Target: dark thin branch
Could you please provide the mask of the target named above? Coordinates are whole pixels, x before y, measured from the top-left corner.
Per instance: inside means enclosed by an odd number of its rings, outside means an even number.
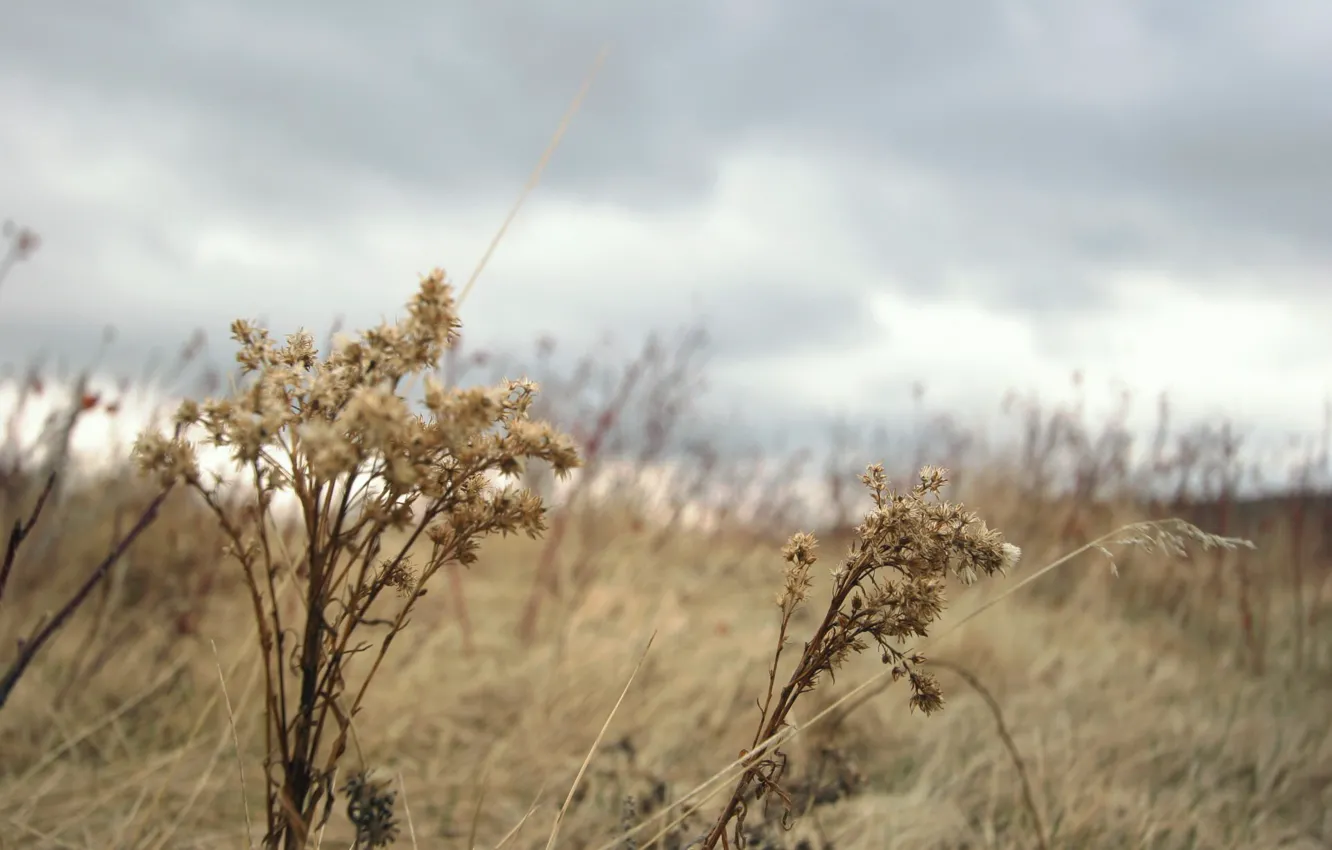
[[[173,488],[169,486],[154,498],[135,524],[118,543],[58,612],[38,629],[31,639],[24,641],[20,644],[18,656],[0,681],[0,708],[4,707],[11,692],[42,647],[61,629],[107,575],[112,567],[135,541],[155,520],[163,503]]]
[[[26,522],[21,519],[16,520],[9,536],[3,563],[0,567],[0,599],[3,599],[8,580],[20,546],[34,527],[40,516],[49,497],[53,491],[56,481],[56,473],[52,472],[48,477]]]

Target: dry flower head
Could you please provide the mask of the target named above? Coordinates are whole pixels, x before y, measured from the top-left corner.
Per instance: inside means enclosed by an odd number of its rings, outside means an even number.
[[[941,495],[948,476],[945,470],[925,466],[913,487],[901,493],[890,488],[882,465],[871,465],[860,479],[870,492],[874,507],[858,526],[847,557],[831,571],[833,582],[831,599],[822,620],[804,649],[784,687],[776,694],[777,666],[786,643],[793,613],[809,599],[812,586],[811,570],[817,561],[817,539],[809,533],[795,533],[781,551],[786,562],[777,603],[780,613],[779,641],[769,672],[769,682],[748,764],[729,802],[702,846],[711,848],[724,838],[728,824],[734,821],[733,841],[742,847],[747,790],[756,786],[756,798],[770,792],[783,799],[784,819],[791,815],[790,800],[779,784],[787,762],[783,753],[766,745],[786,729],[794,704],[801,695],[815,688],[825,674],[830,677],[853,655],[877,646],[883,663],[892,665],[893,679],[907,678],[911,688],[910,706],[928,714],[943,708],[943,697],[933,675],[918,668],[926,659],[906,646],[911,639],[924,638],[945,607],[946,578],[950,573],[967,584],[1014,567],[1022,552],[960,504],[948,502]]]
[[[496,387],[447,387],[435,376],[443,352],[456,341],[459,324],[453,292],[440,269],[423,277],[403,319],[339,341],[322,357],[308,331],[295,332],[279,345],[267,330],[240,319],[231,326],[242,380],[229,396],[180,404],[173,434],[145,431],[135,445],[139,466],[166,485],[181,482],[200,495],[216,516],[229,541],[228,552],[242,566],[267,662],[268,753],[281,769],[269,784],[269,844],[302,847],[319,801],[331,794],[329,779],[345,749],[350,725],[388,648],[433,574],[447,564],[471,564],[484,536],[522,532],[535,537],[545,529],[544,505],[536,493],[494,482],[520,473],[530,460],[544,461],[561,477],[581,463],[572,439],[529,417],[537,387],[529,381],[506,380]],[[252,489],[238,504],[221,482],[201,476],[192,435],[202,444],[225,449]],[[292,554],[271,531],[271,507],[275,494],[293,495],[300,508],[304,551]],[[277,577],[294,575],[305,601],[304,623],[284,623]],[[369,656],[369,670],[356,690],[348,691],[343,667],[361,653]],[[377,647],[351,637],[360,626],[389,628]],[[423,378],[422,413],[412,408],[404,387]],[[372,604],[397,596],[395,613],[369,616]],[[402,532],[405,540],[384,551],[389,530]],[[336,738],[321,748],[321,734],[331,725]]]

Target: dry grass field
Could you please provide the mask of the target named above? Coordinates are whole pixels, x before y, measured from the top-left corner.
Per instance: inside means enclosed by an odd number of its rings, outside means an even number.
[[[885,508],[865,572],[881,571],[877,595],[868,578],[821,634],[823,651],[850,654],[789,706],[779,755],[749,762],[694,793],[755,745],[781,629],[788,641],[773,673],[779,691],[826,616],[836,566],[857,534],[846,524],[801,515],[800,505],[823,500],[862,516],[876,508],[855,474],[879,459],[896,471],[915,462],[866,454],[824,491],[785,501],[777,495],[783,470],[696,459],[700,478],[773,494],[749,515],[722,512],[707,526],[635,497],[632,480],[565,492],[550,508],[543,537],[487,535],[469,567],[450,561],[456,539],[410,535],[415,526],[365,513],[379,548],[326,555],[337,493],[283,528],[227,503],[211,510],[186,476],[169,492],[127,463],[96,480],[65,484],[58,418],[47,456],[8,454],[0,479],[0,518],[11,541],[0,586],[0,671],[32,655],[0,709],[0,848],[240,848],[263,845],[275,788],[283,846],[295,846],[280,811],[293,756],[273,740],[271,683],[285,676],[287,732],[299,732],[305,668],[346,667],[310,693],[310,710],[326,712],[322,740],[301,803],[315,801],[308,846],[374,846],[374,808],[390,793],[397,847],[687,848],[709,833],[748,768],[740,837],[752,848],[1315,848],[1332,846],[1332,511],[1325,496],[1304,494],[1255,506],[1235,500],[1224,487],[1189,504],[1139,498],[1144,475],[1168,482],[1200,446],[1127,470],[1089,427],[1052,413],[1030,420],[1044,438],[987,459],[924,458],[958,468],[942,495],[966,505],[1023,552],[1009,573],[967,585],[929,565],[910,523],[948,523],[910,499]],[[692,385],[671,346],[651,346],[596,400],[591,379],[549,380],[538,413],[572,432],[589,481],[616,458],[660,456]],[[1251,538],[1256,549],[1190,546],[1186,555],[1109,543],[1115,564],[1094,547],[1019,588],[1042,567],[1125,525],[1179,514],[1207,531]],[[363,606],[329,584],[326,633],[304,625],[316,577],[363,556],[369,583],[386,591]],[[256,598],[270,601],[289,638],[270,665],[256,636]],[[335,478],[340,457],[325,431],[300,431],[307,468]],[[472,429],[472,443],[440,435],[424,466],[469,455],[487,431]],[[484,518],[441,484],[451,535]],[[783,546],[794,531],[818,532],[820,561],[811,568]],[[383,398],[355,408],[365,441],[388,427]],[[157,473],[177,473],[189,466],[164,443],[140,448]],[[81,606],[32,654],[31,640],[86,583]],[[926,637],[893,640],[913,616],[929,622],[934,592],[948,602]],[[390,633],[395,637],[356,711],[346,710]],[[283,381],[319,373],[293,344]],[[911,689],[932,674],[943,694],[938,711]],[[1080,472],[1071,491],[1040,473],[1061,463]],[[879,636],[921,659],[880,663]],[[513,426],[528,454],[553,451],[542,435]],[[461,423],[477,411],[455,398],[432,406]],[[367,769],[376,795],[356,797],[345,781]],[[423,575],[430,585],[396,632],[392,613],[415,598]],[[405,492],[433,487],[415,473],[389,471]],[[387,431],[372,438],[392,451],[421,444]],[[77,395],[70,417],[115,403]],[[251,580],[228,545],[250,543]],[[735,821],[708,846],[736,846]],[[894,473],[891,483],[904,493],[916,482]],[[405,574],[382,566],[401,551]]]

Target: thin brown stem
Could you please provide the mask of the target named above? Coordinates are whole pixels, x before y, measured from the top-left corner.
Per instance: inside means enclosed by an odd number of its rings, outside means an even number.
[[[976,676],[962,666],[946,661],[932,659],[927,663],[933,666],[949,670],[962,679],[981,696],[995,720],[998,733],[1012,760],[1020,780],[1024,805],[1032,821],[1038,846],[1042,850],[1049,850],[1049,843],[1044,824],[1039,812],[1024,761],[1005,722],[1001,707],[991,693]]]
[[[0,709],[4,706],[17,683],[41,649],[61,629],[88,598],[100,582],[104,580],[113,565],[123,556],[125,552],[156,519],[161,506],[174,487],[168,486],[155,497],[126,535],[118,542],[78,589],[56,613],[40,627],[30,639],[23,641],[16,659],[0,681]]]
[[[3,563],[0,567],[0,598],[2,600],[19,548],[35,526],[56,483],[56,473],[52,472],[48,477],[26,521],[21,519],[16,520],[9,536]]]

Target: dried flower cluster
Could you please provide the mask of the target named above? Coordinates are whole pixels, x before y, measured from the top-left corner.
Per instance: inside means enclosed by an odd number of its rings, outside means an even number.
[[[857,528],[849,557],[832,572],[834,587],[830,609],[792,677],[793,690],[776,709],[814,687],[823,672],[831,674],[853,654],[868,649],[867,638],[879,646],[884,664],[893,664],[895,677],[908,677],[912,687],[911,706],[928,714],[942,707],[942,699],[932,676],[914,669],[921,659],[897,648],[907,640],[924,637],[945,606],[946,576],[950,572],[969,585],[981,576],[1002,573],[1016,564],[1021,552],[962,505],[943,500],[939,493],[947,480],[945,471],[928,467],[921,471],[919,483],[904,494],[889,490],[882,466],[872,466],[862,480],[870,490],[876,507]],[[816,542],[811,534],[796,534],[782,551],[787,563],[783,589],[778,598],[784,624],[808,595]]]
[[[376,848],[389,846],[397,837],[399,829],[394,816],[396,793],[384,782],[372,780],[366,772],[360,771],[349,777],[342,789],[346,797],[347,816],[356,829],[355,847]]]
[[[933,676],[916,668],[926,659],[903,646],[913,638],[924,638],[945,607],[946,578],[950,572],[966,583],[1012,568],[1021,552],[961,505],[944,500],[940,493],[947,480],[945,471],[928,467],[921,471],[919,482],[906,493],[890,490],[882,465],[873,465],[861,479],[870,491],[875,507],[856,529],[856,538],[846,559],[832,571],[833,591],[827,611],[780,693],[775,695],[778,662],[786,644],[792,615],[809,598],[817,542],[811,534],[795,534],[783,549],[786,565],[782,589],[777,597],[781,620],[778,646],[769,673],[769,685],[751,752],[784,729],[796,699],[816,686],[825,672],[830,678],[851,655],[877,645],[884,663],[893,665],[893,679],[906,678],[912,687],[911,706],[929,714],[943,707],[943,697]],[[789,816],[789,799],[779,785],[786,758],[780,751],[757,752],[703,846],[716,847],[733,820],[735,846],[742,846],[747,790],[757,785],[756,797],[770,791],[782,798]]]
[[[165,483],[183,482],[199,494],[216,515],[229,540],[229,552],[243,567],[267,664],[268,752],[279,776],[269,788],[269,846],[302,847],[314,811],[345,748],[349,727],[389,646],[433,574],[447,564],[472,564],[481,539],[494,533],[539,535],[545,528],[544,506],[535,493],[490,483],[499,475],[516,475],[532,459],[547,462],[559,476],[580,464],[571,439],[528,417],[537,387],[526,381],[506,381],[498,387],[447,388],[433,374],[459,328],[452,289],[438,269],[422,279],[403,321],[369,330],[320,357],[308,332],[293,333],[279,346],[266,331],[242,320],[232,325],[243,382],[230,397],[181,404],[173,435],[146,431],[137,442],[134,455],[142,468]],[[190,433],[206,445],[225,447],[253,489],[239,511],[219,480],[207,481],[200,471]],[[271,526],[269,508],[278,493],[294,494],[301,510],[304,551],[289,553]],[[349,695],[343,671],[351,657],[371,647],[351,638],[362,625],[388,626],[359,689]],[[279,597],[282,577],[292,577],[304,598],[304,623],[284,623]],[[369,617],[370,607],[391,587],[399,598],[393,615]],[[403,387],[417,377],[424,377],[423,412],[415,411]],[[339,726],[336,739],[322,751],[320,741],[330,719]],[[390,531],[397,533],[391,550],[384,553]]]

